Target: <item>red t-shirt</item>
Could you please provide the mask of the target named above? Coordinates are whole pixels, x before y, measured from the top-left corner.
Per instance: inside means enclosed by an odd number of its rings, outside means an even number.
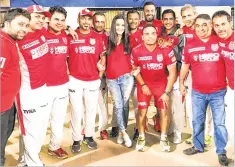
[[[20,88],[20,78],[21,80],[20,74],[19,59],[18,50],[16,46],[16,42],[7,34],[4,32],[0,30],[0,56],[1,78],[1,112],[3,112],[11,108],[13,105],[14,100]]]
[[[47,32],[46,37],[49,49],[48,63],[47,80],[47,85],[50,86],[56,86],[64,84],[68,82],[69,80],[67,72],[67,68],[66,61],[68,54],[68,46],[67,35],[63,32],[57,35],[53,34],[54,33]]]
[[[161,35],[162,25],[163,27],[162,21],[158,20],[159,19],[154,19],[152,23],[152,25],[156,27],[157,31],[157,35],[160,36]],[[143,29],[146,25],[148,22],[144,20],[143,19],[140,23],[139,27],[137,27],[141,30],[143,30]]]
[[[120,44],[116,46],[115,50],[112,51],[107,57],[107,62],[106,75],[107,79],[116,79],[121,76],[127,73],[130,73],[132,68],[131,69],[130,59],[130,55],[128,54],[124,54],[124,48],[122,43],[120,43]]]
[[[129,36],[130,38],[130,45],[132,49],[134,48],[142,42],[142,30],[137,30],[136,32],[132,33],[131,32]]]
[[[78,40],[73,40],[70,36],[69,41],[69,70],[71,75],[76,78],[80,80],[87,81],[91,81],[99,79],[99,73],[97,67],[97,63],[99,60],[101,53],[105,51],[105,47],[103,43],[103,39],[102,39],[101,35],[91,30],[90,33],[85,35],[80,33],[79,29],[76,30],[76,31],[78,35]]]
[[[184,26],[181,28],[183,29],[183,33],[185,37],[187,43],[191,42],[194,38],[195,36],[195,30],[188,28],[190,27]]]
[[[225,66],[224,62],[219,45],[218,37],[214,35],[210,37],[209,41],[205,42],[201,41],[199,38],[195,37],[193,41],[189,44],[185,46],[183,55],[182,60],[183,63],[189,64],[191,65],[192,77],[192,88],[197,91],[201,93],[213,93],[222,89],[226,88],[226,83]]]
[[[18,43],[20,50],[20,64],[22,80],[21,87],[23,89],[35,89],[40,87],[46,84],[47,77],[48,51],[48,44],[47,44],[45,35],[47,31],[43,28],[44,29],[33,32],[30,32],[26,35],[24,39],[20,41],[18,41]]]
[[[228,80],[228,84],[230,88],[234,90],[234,31],[231,36],[227,39],[226,40],[220,39],[220,41],[219,43],[222,49],[222,52],[221,52],[223,56],[225,63],[226,71],[226,75]]]
[[[157,46],[152,52],[147,49],[145,45],[146,44],[141,44],[134,49],[132,50],[131,59],[131,64],[137,67],[140,66],[140,73],[145,83],[149,85],[153,85],[157,86],[157,84],[161,84],[166,85],[167,83],[167,79],[168,75],[166,70],[168,65],[174,64],[176,61],[176,59],[174,55],[174,51],[170,48],[166,48],[162,49]]]

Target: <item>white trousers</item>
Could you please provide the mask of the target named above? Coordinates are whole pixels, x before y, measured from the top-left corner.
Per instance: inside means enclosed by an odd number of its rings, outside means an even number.
[[[64,124],[66,116],[67,109],[68,105],[68,83],[65,83],[65,84],[57,86],[54,86],[48,87],[48,91],[50,95],[49,104],[49,108],[51,112],[50,115],[51,134],[51,138],[50,142],[49,147],[50,150],[54,151],[60,148],[63,136],[63,132]]]
[[[93,137],[95,133],[95,120],[98,102],[99,92],[100,83],[101,81],[100,80],[90,81],[82,81],[70,76],[69,89],[69,94],[71,105],[71,118],[72,132],[72,136],[74,141],[79,141],[83,139],[83,137],[81,134],[81,122],[83,118],[83,114],[85,116],[84,121],[85,119],[85,136],[88,137]],[[84,99],[84,104],[83,102]],[[85,111],[84,109],[85,106]]]
[[[22,162],[23,160],[29,166],[42,166],[43,164],[40,159],[39,156],[40,151],[45,139],[47,127],[48,125],[50,112],[48,102],[49,104],[48,95],[48,90],[46,86],[42,86],[42,87],[32,90],[21,90],[17,99],[17,107],[19,110],[19,119],[22,119],[23,121],[24,130],[21,129],[22,136],[22,140],[20,140],[20,156],[22,156],[18,159]]]
[[[227,92],[225,96],[225,100],[226,108],[225,106],[226,116],[226,122],[225,120],[227,131],[228,131],[228,135],[230,139],[231,142],[230,142],[232,145],[233,150],[234,148],[234,111],[235,113],[234,108],[234,90],[233,90],[229,87],[228,86]]]

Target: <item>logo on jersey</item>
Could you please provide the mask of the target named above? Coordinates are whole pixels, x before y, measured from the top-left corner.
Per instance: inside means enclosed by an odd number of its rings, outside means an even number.
[[[75,51],[77,54],[78,52],[78,48],[76,46]]]
[[[222,55],[224,55],[224,57],[230,59],[230,60],[234,60],[234,52],[230,52],[228,51],[222,50]]]
[[[228,46],[230,50],[234,50],[234,42],[232,40],[229,44],[229,46]]]
[[[194,56],[194,61],[197,61],[198,59],[198,57],[196,56]]]
[[[148,60],[152,60],[152,56],[141,56],[143,57],[138,57],[138,60],[141,61]]]
[[[205,51],[205,47],[199,47],[195,48],[192,48],[187,51],[190,53],[198,51]]]
[[[6,58],[2,57],[0,57],[0,68],[3,68],[6,60]]]
[[[46,40],[44,36],[41,36],[42,41],[44,41],[45,43]]]
[[[212,44],[211,47],[212,51],[217,51],[219,49],[219,45],[217,44]]]
[[[47,42],[48,44],[53,43],[59,43],[59,40],[57,39],[49,39],[51,40],[47,40]]]
[[[52,48],[50,48],[50,53],[53,54],[54,53],[54,49]]]
[[[163,56],[164,55],[160,54],[158,55],[157,56],[157,61],[162,62],[163,60]]]
[[[220,54],[218,53],[205,53],[203,54],[199,54],[199,61],[202,62],[209,61],[210,62],[214,62],[219,61],[219,58]]]
[[[34,109],[31,109],[27,110],[23,110],[25,114],[35,113],[37,111]]]
[[[30,50],[30,51],[32,55],[32,59],[36,59],[43,56],[48,53],[49,49],[47,43],[44,43],[44,44],[34,49]]]
[[[91,45],[95,45],[96,41],[94,38],[90,38],[90,43]]]
[[[65,44],[67,45],[67,38],[63,37],[62,39]]]
[[[79,49],[79,53],[88,53],[95,54],[95,47],[91,46],[80,46]]]
[[[81,40],[72,40],[71,39],[70,44],[81,43],[85,43],[85,40],[83,39]]]
[[[170,57],[172,57],[174,55],[174,51],[173,50],[167,55]]]
[[[59,46],[55,47],[55,54],[63,54],[67,53],[67,46]]]
[[[218,44],[222,47],[225,47],[225,43],[218,42],[220,43]]]
[[[149,64],[145,64],[147,65],[147,69],[150,70],[158,70],[163,69],[163,64],[161,63],[147,63]]]
[[[23,50],[27,49],[40,43],[39,40],[36,40],[32,42],[24,45],[22,47]]]

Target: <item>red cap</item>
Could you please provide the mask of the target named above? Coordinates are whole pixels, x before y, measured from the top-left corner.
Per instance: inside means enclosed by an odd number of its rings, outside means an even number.
[[[32,13],[44,13],[45,16],[50,18],[51,16],[50,12],[46,11],[42,6],[38,5],[31,5],[33,6],[29,6],[26,10],[31,14]]]
[[[83,9],[83,10],[79,12],[78,17],[87,15],[88,16],[92,17],[93,15],[93,14],[90,10],[86,9]]]

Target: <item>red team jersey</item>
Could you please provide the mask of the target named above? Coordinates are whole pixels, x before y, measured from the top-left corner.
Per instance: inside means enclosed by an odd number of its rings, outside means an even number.
[[[187,43],[191,42],[194,38],[195,36],[195,30],[188,28],[190,27],[184,26],[181,28],[183,29],[183,33],[185,37]]]
[[[146,48],[144,44],[142,44],[138,46],[132,51],[131,61],[132,65],[136,66],[137,68],[139,65],[141,75],[144,81],[147,85],[155,85],[157,86],[158,84],[165,85],[167,84],[167,79],[168,75],[166,71],[167,66],[175,63],[176,59],[174,55],[174,51],[172,49],[168,48],[161,49],[158,46],[151,52]]]
[[[68,82],[69,80],[67,72],[67,67],[66,63],[68,54],[68,44],[67,35],[63,32],[57,35],[53,34],[54,33],[47,32],[46,37],[49,49],[48,64],[47,83],[48,86],[56,86],[64,84]]]
[[[116,79],[121,76],[127,73],[130,73],[132,69],[131,67],[130,60],[130,55],[128,54],[124,54],[124,48],[122,43],[120,43],[120,44],[116,46],[115,50],[112,51],[107,57],[107,62],[106,75],[107,79]]]
[[[97,63],[99,59],[101,54],[105,51],[105,47],[103,44],[103,40],[101,36],[97,33],[92,30],[91,30],[89,34],[84,35],[80,33],[79,29],[76,30],[76,31],[78,35],[78,40],[74,40],[71,38],[69,38],[69,68],[70,73],[74,78],[85,81],[93,81],[99,79],[99,73],[97,67]]]
[[[199,39],[200,38],[195,37],[193,41],[187,45],[185,46],[183,55],[182,60],[183,63],[189,64],[191,65],[192,77],[192,88],[197,91],[201,93],[213,93],[222,89],[226,88],[225,67],[224,61],[220,51],[218,37],[213,35],[212,35],[209,40],[210,41],[204,42]]]
[[[136,47],[137,45],[141,44],[142,40],[142,30],[137,30],[136,32],[132,33],[131,32],[129,36],[130,38],[130,45],[132,49]]]
[[[18,42],[21,54],[20,55],[21,75],[22,79],[21,88],[24,89],[35,89],[40,87],[46,84],[47,79],[48,53],[48,47],[45,35],[47,31],[43,28],[44,29],[33,32],[30,32],[26,35],[24,39]]]
[[[162,21],[158,20],[159,19],[154,19],[152,23],[153,27],[154,25],[157,30],[157,35],[160,36],[161,35],[161,31],[162,27],[163,26]],[[139,29],[142,30],[143,30],[144,26],[145,27],[147,23],[148,22],[144,20],[140,22]]]
[[[4,32],[0,30],[0,56],[1,80],[1,112],[3,112],[11,108],[13,105],[14,100],[20,88],[20,72],[19,59],[18,50],[16,46],[16,42],[7,34]]]
[[[228,84],[230,88],[234,90],[234,31],[231,36],[227,39],[226,40],[220,39],[220,43],[219,43],[222,49],[222,52],[221,52],[223,56],[226,66],[226,75],[228,80]]]

